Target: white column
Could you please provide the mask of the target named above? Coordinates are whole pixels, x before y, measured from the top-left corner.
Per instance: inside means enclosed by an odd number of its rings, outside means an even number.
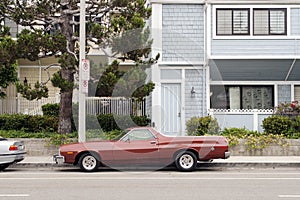
[[[161,89],[160,72],[159,65],[160,64],[156,64],[151,67],[151,78],[152,80],[155,84],[155,88],[153,92],[152,93],[152,112],[152,121],[157,129],[157,130],[161,130],[161,114],[162,110],[161,103]],[[162,53],[162,4],[158,3],[154,3],[153,5],[152,3],[152,16],[151,14],[152,20],[152,36],[153,40],[152,51],[152,57],[155,57],[158,53],[160,54],[160,58],[158,62],[158,63],[161,61]]]
[[[253,109],[253,131],[258,131],[258,109]]]

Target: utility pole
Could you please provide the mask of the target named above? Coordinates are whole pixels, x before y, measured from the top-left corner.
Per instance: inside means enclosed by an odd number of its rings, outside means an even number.
[[[78,141],[81,142],[85,142],[86,140],[86,133],[85,135],[86,127],[86,95],[84,91],[83,90],[83,69],[82,71],[83,60],[85,60],[85,51],[86,43],[85,45],[86,37],[85,21],[86,11],[85,0],[80,0],[80,42],[79,63],[79,99],[78,124]]]

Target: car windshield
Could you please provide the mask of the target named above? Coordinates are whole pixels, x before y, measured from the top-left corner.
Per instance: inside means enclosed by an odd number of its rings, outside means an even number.
[[[0,136],[0,141],[3,141],[8,140]]]
[[[120,131],[120,133],[111,140],[120,140],[123,136],[129,132],[129,130],[122,130],[124,131]]]
[[[119,140],[125,142],[132,141],[137,141],[150,140],[155,138],[153,134],[147,129],[135,129],[131,130]]]

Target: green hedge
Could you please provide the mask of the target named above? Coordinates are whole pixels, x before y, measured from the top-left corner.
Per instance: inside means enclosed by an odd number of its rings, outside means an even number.
[[[59,115],[59,107],[60,107],[58,103],[54,103],[56,104],[46,104],[42,106],[42,111],[44,116],[51,116],[58,117]]]
[[[0,115],[0,129],[3,130],[22,130],[25,132],[56,132],[58,127],[58,119],[57,117],[49,116],[35,116],[20,114],[2,114],[4,115]]]
[[[291,117],[289,116],[274,115],[266,118],[263,120],[262,127],[264,128],[264,132],[268,134],[283,135],[287,137],[292,137],[300,134],[300,115]]]
[[[50,115],[38,116],[40,115],[35,116],[20,114],[8,114],[0,115],[0,130],[21,130],[25,132],[57,132],[58,126],[58,119],[55,115],[49,114],[50,112],[47,113]],[[98,129],[102,128],[103,131],[108,131],[125,129],[130,127],[141,126],[146,126],[150,124],[150,119],[145,116],[126,116],[107,114],[109,115],[100,115],[96,116],[88,115],[86,118],[86,129]],[[74,116],[72,127],[73,131],[76,131],[76,125],[74,125],[78,123],[78,117]]]
[[[210,116],[206,116],[204,117],[193,117],[189,120],[186,123],[186,127],[188,135],[195,136],[199,136],[207,134],[214,135],[214,134],[218,134],[220,128],[216,119]]]

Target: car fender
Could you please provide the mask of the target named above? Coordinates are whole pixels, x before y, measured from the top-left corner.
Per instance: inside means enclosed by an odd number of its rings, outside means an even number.
[[[198,151],[192,148],[183,148],[178,150],[174,153],[173,158],[174,162],[176,158],[180,153],[182,153],[188,151],[194,153],[197,158],[198,159],[199,159],[199,155]]]
[[[74,165],[78,164],[80,157],[84,154],[89,153],[96,157],[99,162],[101,162],[101,157],[99,153],[95,151],[91,150],[83,150],[85,151],[78,152],[75,158],[75,160]]]

